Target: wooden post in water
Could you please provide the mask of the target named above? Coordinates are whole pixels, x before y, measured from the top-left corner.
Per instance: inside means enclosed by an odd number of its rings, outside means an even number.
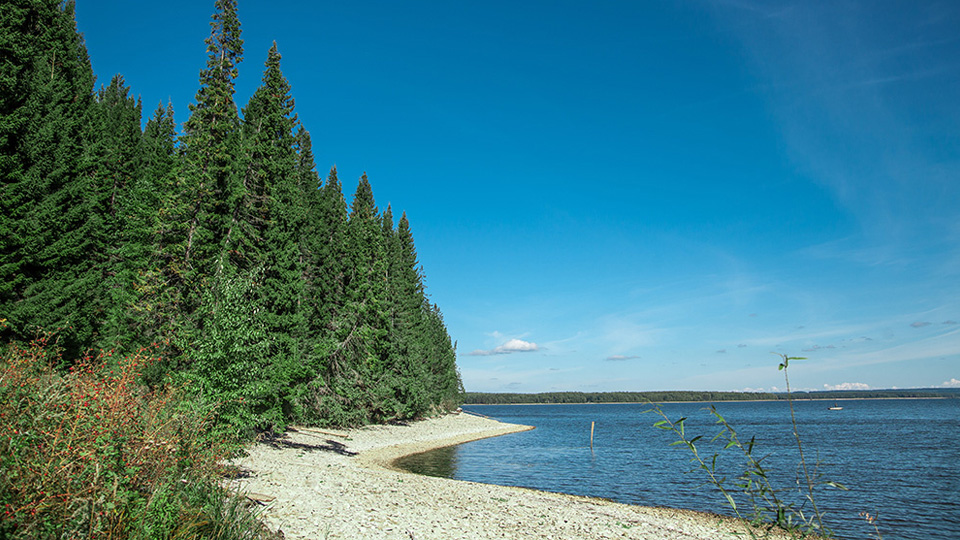
[[[593,443],[594,433],[595,421],[591,421],[591,427],[590,444],[591,452],[593,449]]]

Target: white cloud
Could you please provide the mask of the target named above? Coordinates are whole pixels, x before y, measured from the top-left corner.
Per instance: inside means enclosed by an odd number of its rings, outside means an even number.
[[[837,390],[869,390],[870,388],[868,384],[862,383],[855,383],[845,382],[838,385],[831,385],[825,384],[823,385],[826,390],[836,391]]]
[[[955,388],[960,387],[960,381],[956,378],[951,378],[950,380],[946,381],[945,381],[940,385],[943,387],[948,387]]]
[[[538,347],[536,343],[528,342],[518,339],[511,339],[504,344],[497,348],[497,350],[507,353],[514,352],[522,352],[537,351]]]
[[[487,350],[476,350],[470,353],[471,356],[485,356],[505,354],[509,354],[519,352],[531,352],[538,351],[539,347],[536,343],[524,341],[519,339],[511,339],[503,344],[493,349]]]
[[[633,359],[638,359],[641,357],[634,355],[629,356],[625,355],[611,355],[606,358],[606,360],[611,361],[623,361]]]

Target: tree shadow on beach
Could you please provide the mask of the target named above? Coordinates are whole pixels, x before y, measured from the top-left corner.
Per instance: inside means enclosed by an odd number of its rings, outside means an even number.
[[[279,434],[270,433],[261,436],[261,442],[277,449],[283,449],[287,448],[300,450],[308,452],[321,451],[332,452],[346,456],[352,456],[357,455],[357,452],[350,451],[343,443],[329,439],[325,440],[325,444],[312,444],[299,442],[291,440],[286,434]]]

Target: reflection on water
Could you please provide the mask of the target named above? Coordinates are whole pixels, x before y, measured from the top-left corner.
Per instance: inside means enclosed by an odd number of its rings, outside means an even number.
[[[457,470],[458,456],[458,446],[450,446],[430,451],[404,457],[397,461],[395,465],[399,468],[418,474],[437,477],[452,478]]]

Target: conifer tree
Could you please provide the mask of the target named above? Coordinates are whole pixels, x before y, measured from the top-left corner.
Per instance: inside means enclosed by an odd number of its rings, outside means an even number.
[[[138,281],[134,285],[136,298],[130,310],[139,322],[138,331],[142,343],[172,343],[183,321],[181,298],[183,284],[180,274],[182,269],[178,264],[185,247],[186,227],[177,218],[186,214],[179,172],[180,162],[176,147],[177,133],[172,104],[164,105],[160,103],[145,127],[142,140],[143,172],[133,188],[133,196],[143,202],[134,218],[144,229],[140,233],[146,243],[142,248],[147,251],[147,266],[139,269]],[[168,348],[163,357],[168,362],[176,359],[178,352]]]
[[[79,255],[73,246],[60,245],[68,251],[60,253],[51,245],[75,224],[62,215],[63,205],[70,200],[71,182],[77,175],[82,147],[82,134],[92,100],[93,76],[85,46],[76,30],[73,2],[12,0],[0,5],[0,85],[0,312],[8,321],[8,330],[21,337],[31,336],[36,326],[52,329],[61,326],[81,325],[76,335],[89,335],[92,329],[70,313],[68,296],[53,285],[58,279],[50,273]]]
[[[240,347],[247,346],[250,351],[259,350],[251,346],[253,326],[240,319],[219,317],[217,313],[253,310],[255,306],[236,306],[232,304],[249,298],[248,291],[255,276],[223,276],[224,251],[231,209],[242,192],[242,171],[238,165],[241,148],[240,121],[234,100],[235,82],[243,53],[243,43],[235,0],[216,0],[210,35],[206,40],[208,56],[206,68],[200,71],[200,84],[180,141],[179,149],[181,160],[174,203],[164,206],[177,213],[169,215],[177,224],[170,232],[172,243],[165,249],[177,248],[166,263],[180,288],[174,296],[177,310],[174,352],[182,351],[181,359],[193,365],[194,370],[223,371],[227,362],[238,360],[230,356]],[[230,322],[247,328],[223,328]],[[230,343],[231,351],[214,346]]]
[[[399,364],[397,368],[403,378],[403,386],[412,414],[421,414],[430,407],[432,394],[430,390],[431,381],[427,378],[427,367],[429,363],[429,347],[424,343],[425,323],[424,311],[427,305],[421,271],[408,218],[403,212],[395,232],[396,243],[395,253],[392,258],[391,286],[395,312],[393,326]]]
[[[210,35],[206,40],[208,55],[207,67],[200,72],[200,88],[195,97],[196,103],[190,105],[191,116],[184,126],[185,133],[181,141],[184,162],[182,194],[185,198],[187,215],[181,217],[186,226],[182,258],[183,270],[188,281],[196,282],[203,273],[218,271],[229,220],[229,209],[235,206],[235,198],[241,196],[242,178],[237,166],[237,159],[240,148],[239,116],[234,100],[235,80],[238,75],[237,65],[242,61],[243,43],[235,0],[216,0]]]
[[[354,198],[348,223],[348,252],[350,259],[346,285],[347,313],[350,320],[351,332],[341,346],[348,356],[353,368],[361,376],[357,386],[365,395],[365,405],[370,409],[368,422],[391,417],[396,410],[395,389],[396,384],[388,367],[387,334],[388,330],[386,305],[387,293],[387,269],[386,252],[382,236],[382,226],[369,181],[364,173],[359,182]]]
[[[315,249],[311,240],[316,238],[319,230],[318,215],[321,180],[317,172],[310,134],[302,125],[299,125],[295,137],[295,146],[297,157],[295,176],[301,202],[302,220],[299,237],[300,258],[303,282],[305,287],[301,303],[303,307],[304,316],[310,321],[316,314],[313,302],[311,298],[314,279],[314,270],[313,253]],[[315,326],[311,323],[308,328]]]
[[[381,353],[380,347],[382,334],[385,330],[384,309],[387,268],[380,221],[369,181],[365,172],[360,179],[352,204],[348,224],[348,249],[350,264],[347,274],[346,291],[350,309],[356,317],[354,325],[358,329],[354,359],[362,365],[366,364],[375,373],[380,371]]]
[[[143,172],[135,185],[135,195],[145,201],[138,218],[147,226],[148,241],[154,262],[154,268],[166,268],[184,248],[185,230],[176,218],[187,213],[180,205],[184,203],[179,172],[180,162],[176,147],[177,135],[173,108],[171,102],[164,106],[161,102],[144,128],[142,143]],[[168,277],[165,281],[170,287],[177,284]]]
[[[67,211],[82,213],[85,217],[84,225],[69,232],[69,244],[78,245],[86,257],[80,262],[76,263],[67,277],[74,285],[87,281],[87,289],[96,293],[82,297],[83,302],[100,310],[98,322],[103,324],[98,341],[101,346],[112,346],[120,342],[135,348],[140,340],[132,306],[135,301],[134,289],[139,270],[149,264],[149,237],[144,225],[138,217],[144,210],[144,203],[134,191],[135,184],[143,175],[141,119],[141,103],[131,96],[122,76],[115,75],[109,86],[98,91],[90,116],[80,174],[74,181],[75,188],[85,193],[80,204],[74,205]]]
[[[404,211],[399,221],[396,234],[397,250],[395,257],[395,269],[392,275],[395,292],[398,302],[396,327],[403,343],[403,353],[416,345],[416,337],[419,333],[422,322],[422,311],[426,301],[422,272],[419,263],[413,237],[407,216]]]
[[[262,318],[268,339],[267,361],[276,399],[284,402],[294,381],[307,378],[308,374],[301,360],[301,345],[306,333],[306,321],[300,306],[304,293],[304,287],[299,238],[304,219],[302,194],[297,177],[298,158],[293,130],[296,120],[289,84],[280,70],[280,57],[275,42],[268,53],[262,84],[253,95],[244,111],[245,157],[245,175],[243,195],[235,198],[236,204],[227,237],[230,241],[228,252],[238,268],[262,268],[262,283],[256,292],[263,308]]]
[[[459,373],[456,367],[456,344],[452,342],[444,322],[442,314],[438,306],[428,303],[425,312],[425,326],[423,337],[427,346],[426,366],[427,372],[425,379],[432,393],[430,402],[444,410],[448,410],[460,403],[463,389]]]
[[[305,355],[311,371],[311,379],[298,389],[298,413],[304,421],[323,424],[346,425],[364,422],[364,414],[353,400],[356,374],[345,346],[353,329],[353,318],[348,315],[346,291],[346,274],[349,267],[346,235],[348,218],[347,207],[335,166],[331,168],[325,183],[317,185],[318,176],[312,172],[314,162],[309,135],[303,130],[297,133],[301,163],[298,168],[306,207],[306,217],[301,242],[301,250],[305,261],[304,274],[306,312],[309,323],[305,340]]]
[[[302,339],[303,354],[314,362],[318,356],[315,352],[318,338],[318,330],[322,325],[317,322],[318,310],[316,299],[316,288],[317,274],[315,256],[318,249],[317,243],[320,239],[319,212],[321,180],[317,172],[309,132],[299,124],[294,140],[297,157],[295,172],[296,183],[301,204],[302,220],[298,237],[299,259],[303,289],[299,307],[303,317],[308,323],[305,327],[305,334]]]
[[[305,236],[310,261],[307,297],[315,304],[312,326],[318,328],[318,353],[328,357],[328,369],[340,374],[345,366],[345,356],[340,345],[344,342],[351,329],[345,317],[347,301],[347,274],[349,269],[347,238],[347,207],[335,165],[331,169],[324,186],[313,192],[315,196],[308,199],[311,208],[309,220],[311,233]]]

